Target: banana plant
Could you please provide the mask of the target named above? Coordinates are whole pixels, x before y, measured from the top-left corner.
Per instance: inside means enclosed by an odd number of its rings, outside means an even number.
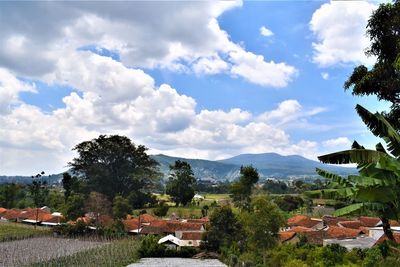
[[[367,149],[356,142],[354,142],[351,149],[325,155],[318,157],[321,162],[329,164],[346,164],[353,163],[357,164],[358,175],[350,175],[346,177],[331,173],[317,168],[316,172],[323,177],[329,180],[335,189],[329,192],[336,198],[350,200],[352,204],[340,209],[335,212],[336,216],[348,215],[353,213],[367,210],[375,212],[381,219],[384,232],[388,238],[393,240],[393,234],[391,230],[389,220],[391,219],[398,220],[400,216],[400,135],[380,113],[372,113],[358,104],[355,109],[363,121],[374,135],[383,139],[386,144],[387,151],[381,143],[376,144],[375,150],[371,149]]]

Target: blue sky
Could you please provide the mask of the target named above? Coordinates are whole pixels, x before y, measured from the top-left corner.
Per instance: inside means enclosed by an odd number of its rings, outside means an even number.
[[[388,103],[379,102],[373,97],[355,97],[343,90],[343,83],[357,64],[372,65],[373,59],[365,57],[363,50],[370,44],[364,33],[367,19],[378,4],[374,2],[284,1],[212,2],[197,1],[167,2],[101,2],[96,5],[86,2],[63,3],[59,2],[0,2],[0,123],[4,126],[0,133],[0,174],[30,174],[42,170],[51,173],[61,172],[75,155],[71,149],[80,142],[94,138],[101,134],[120,134],[129,136],[135,143],[147,145],[150,153],[161,153],[176,156],[212,159],[219,159],[243,153],[275,152],[286,155],[297,154],[313,159],[318,155],[347,148],[355,138],[370,147],[377,141],[365,128],[353,109],[358,102],[373,111],[388,109]],[[46,11],[50,16],[39,16]]]

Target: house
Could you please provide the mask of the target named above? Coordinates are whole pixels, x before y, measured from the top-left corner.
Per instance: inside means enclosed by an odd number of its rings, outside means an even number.
[[[377,242],[376,240],[370,237],[366,236],[360,236],[355,238],[337,239],[324,239],[323,242],[323,246],[334,244],[337,244],[344,247],[349,250],[351,250],[355,248],[365,249],[370,248]]]
[[[193,200],[196,201],[200,201],[204,200],[204,196],[197,194],[196,193],[193,197]]]
[[[181,246],[181,240],[174,236],[170,234],[162,238],[158,241],[158,244],[164,244],[167,248],[171,249],[176,250]]]
[[[324,225],[323,220],[309,217],[304,215],[296,215],[296,216],[289,218],[287,222],[289,229],[299,226],[309,228],[315,230],[319,230],[324,228]]]
[[[298,243],[300,240],[296,233],[297,232],[287,231],[282,231],[284,232],[279,232],[278,235],[281,242],[282,243]]]
[[[139,219],[137,218],[129,218],[128,216],[128,219],[122,221],[125,227],[125,230],[129,233],[136,233],[136,234],[140,232],[141,227],[139,223]]]
[[[180,245],[181,246],[191,246],[196,247],[200,246],[200,245],[202,241],[203,231],[176,231],[175,234],[175,236],[181,240]]]
[[[144,225],[139,233],[144,234],[175,234],[176,231],[203,231],[205,230],[204,225],[203,223],[192,223],[179,221],[165,220],[157,220],[152,222],[148,225]]]

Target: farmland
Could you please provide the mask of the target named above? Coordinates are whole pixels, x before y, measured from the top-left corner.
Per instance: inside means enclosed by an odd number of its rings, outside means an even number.
[[[38,227],[36,229],[32,226],[14,223],[6,222],[0,222],[0,242],[2,242],[12,240],[20,239],[37,236],[49,235],[51,232],[48,228]]]
[[[139,244],[138,240],[133,238],[128,238],[117,240],[98,240],[94,239],[90,240],[48,237],[35,237],[26,239],[4,242],[0,243],[0,251],[3,256],[0,260],[0,266],[124,266],[137,260],[136,251]]]

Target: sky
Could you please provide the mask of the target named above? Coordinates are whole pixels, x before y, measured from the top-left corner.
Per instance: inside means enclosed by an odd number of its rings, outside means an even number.
[[[259,153],[274,152],[284,155],[299,155],[316,160],[319,155],[349,148],[353,139],[370,148],[377,142],[356,114],[354,108],[357,103],[375,112],[389,109],[388,103],[377,101],[375,97],[356,97],[343,89],[343,84],[356,65],[363,64],[370,67],[376,59],[365,56],[364,52],[370,43],[365,31],[368,19],[380,3],[363,1],[125,1],[116,2],[99,1],[0,1],[0,175],[32,175],[44,170],[47,174],[67,171],[67,165],[76,155],[72,148],[83,141],[90,140],[102,134],[116,134],[128,136],[136,144],[142,144],[149,148],[149,154],[161,153],[173,156],[217,160],[245,153]]]

